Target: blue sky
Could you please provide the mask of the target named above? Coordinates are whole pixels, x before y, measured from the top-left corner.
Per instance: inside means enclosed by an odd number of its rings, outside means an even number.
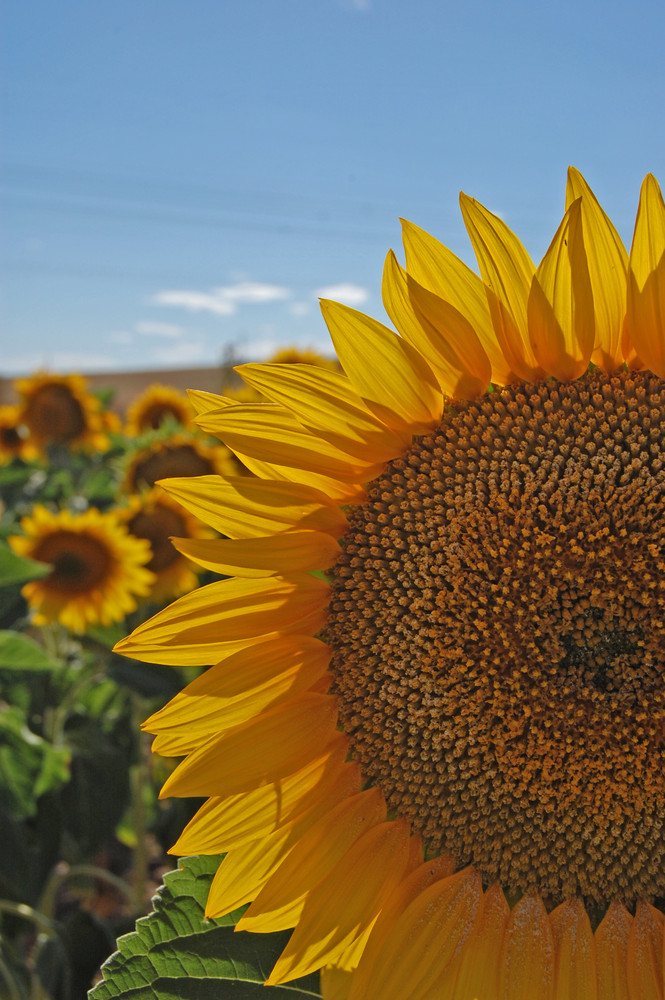
[[[328,340],[316,296],[335,296],[383,319],[379,280],[386,251],[400,246],[399,216],[410,218],[473,263],[457,203],[460,188],[478,198],[515,228],[536,260],[542,256],[561,217],[567,163],[578,166],[629,243],[641,180],[649,169],[665,183],[664,58],[665,7],[659,2],[465,0],[58,0],[5,0],[2,16],[4,101],[2,131],[3,294],[0,374],[16,374],[45,364],[58,371],[215,365],[223,356],[262,358],[283,344],[327,350]]]

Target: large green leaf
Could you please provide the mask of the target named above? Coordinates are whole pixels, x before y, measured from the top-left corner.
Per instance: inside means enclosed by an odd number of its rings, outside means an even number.
[[[19,632],[3,629],[0,633],[0,670],[25,671],[53,671],[63,669],[60,661],[50,656],[45,649],[29,637]]]
[[[48,575],[51,571],[51,567],[47,564],[19,556],[4,542],[0,542],[0,586],[10,586]]]
[[[220,861],[220,857],[194,857],[181,859],[179,869],[166,875],[164,885],[155,899],[153,913],[137,922],[136,931],[119,939],[118,950],[102,967],[104,979],[89,994],[90,1000],[180,1000],[276,1000],[309,1000],[320,997],[318,975],[313,975],[279,986],[266,989],[263,984],[289,937],[289,933],[264,934],[234,933],[235,924],[241,914],[240,910],[216,920],[204,919],[204,908],[211,881]]]

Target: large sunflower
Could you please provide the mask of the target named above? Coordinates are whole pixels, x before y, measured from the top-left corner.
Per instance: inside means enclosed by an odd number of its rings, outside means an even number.
[[[186,756],[165,785],[164,794],[211,796],[173,848],[178,853],[228,852],[211,887],[207,913],[216,917],[252,900],[238,927],[256,933],[296,927],[268,982],[283,983],[321,967],[324,997],[339,1000],[659,1000],[663,997],[665,762],[665,204],[651,175],[643,184],[630,258],[613,226],[577,170],[569,171],[566,214],[538,268],[504,222],[464,195],[461,206],[482,277],[419,228],[405,222],[406,271],[390,253],[382,282],[385,307],[400,334],[349,308],[323,301],[323,312],[346,375],[304,366],[243,365],[243,377],[274,402],[262,405],[211,404],[198,421],[236,451],[258,479],[175,479],[164,487],[230,539],[209,543],[205,564],[236,577],[191,593],[137,629],[119,648],[147,661],[214,665],[148,721],[158,752]]]
[[[53,445],[106,451],[110,445],[107,435],[109,420],[99,399],[87,390],[87,381],[80,375],[58,375],[41,372],[28,378],[17,379],[14,385],[20,397],[20,421],[28,428],[30,442],[40,449]]]
[[[58,621],[75,632],[83,632],[89,626],[101,623],[105,625],[121,620],[137,606],[137,597],[147,595],[155,577],[145,566],[151,556],[150,544],[145,540],[131,536],[113,513],[102,513],[93,507],[78,515],[66,510],[54,513],[41,505],[35,505],[31,515],[20,520],[24,535],[10,537],[9,542],[18,554],[52,565],[52,571],[47,577],[23,585],[22,592],[33,612],[33,619],[36,624]]]

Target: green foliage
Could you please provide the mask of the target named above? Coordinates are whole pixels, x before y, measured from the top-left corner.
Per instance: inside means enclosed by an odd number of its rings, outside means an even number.
[[[20,707],[0,706],[0,803],[11,811],[15,818],[22,819],[34,816],[39,797],[65,784],[69,778],[69,767],[71,756],[68,748],[56,746],[31,731]]]
[[[51,569],[48,565],[17,555],[5,542],[0,542],[0,587],[8,587],[48,575]]]
[[[102,967],[104,979],[90,993],[90,1000],[200,1000],[264,1000],[268,997],[308,1000],[320,997],[318,976],[314,975],[266,990],[263,984],[289,937],[289,933],[263,934],[234,933],[234,927],[243,910],[237,911],[223,918],[213,920],[204,918],[204,907],[211,882],[220,861],[220,857],[194,857],[181,859],[179,869],[165,876],[164,885],[154,901],[154,910],[149,916],[138,921],[134,932],[118,939],[118,950]]]
[[[61,668],[60,661],[47,653],[45,649],[32,639],[22,633],[6,630],[8,631],[0,631],[0,670],[21,671],[55,671]]]

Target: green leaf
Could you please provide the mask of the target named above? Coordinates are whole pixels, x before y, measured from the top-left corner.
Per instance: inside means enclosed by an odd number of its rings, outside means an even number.
[[[57,659],[53,658],[45,651],[43,647],[27,636],[19,632],[7,630],[8,631],[0,631],[0,670],[25,671],[55,671],[61,669],[62,665]]]
[[[9,807],[19,819],[34,815],[39,797],[69,782],[71,754],[69,747],[57,747],[30,730],[22,712],[17,706],[0,706],[0,803]]]
[[[30,580],[46,576],[51,572],[51,566],[17,555],[4,541],[0,545],[0,586],[8,586],[26,582]]]
[[[220,861],[220,856],[181,858],[178,870],[166,875],[164,885],[154,901],[155,911],[138,921],[135,932],[118,939],[118,951],[101,967],[104,978],[89,994],[89,1000],[222,1000],[227,997],[236,1000],[315,1000],[320,997],[318,975],[314,975],[267,989],[262,985],[289,938],[289,932],[270,934],[233,933],[242,909],[216,920],[204,919],[204,908],[210,885]]]

